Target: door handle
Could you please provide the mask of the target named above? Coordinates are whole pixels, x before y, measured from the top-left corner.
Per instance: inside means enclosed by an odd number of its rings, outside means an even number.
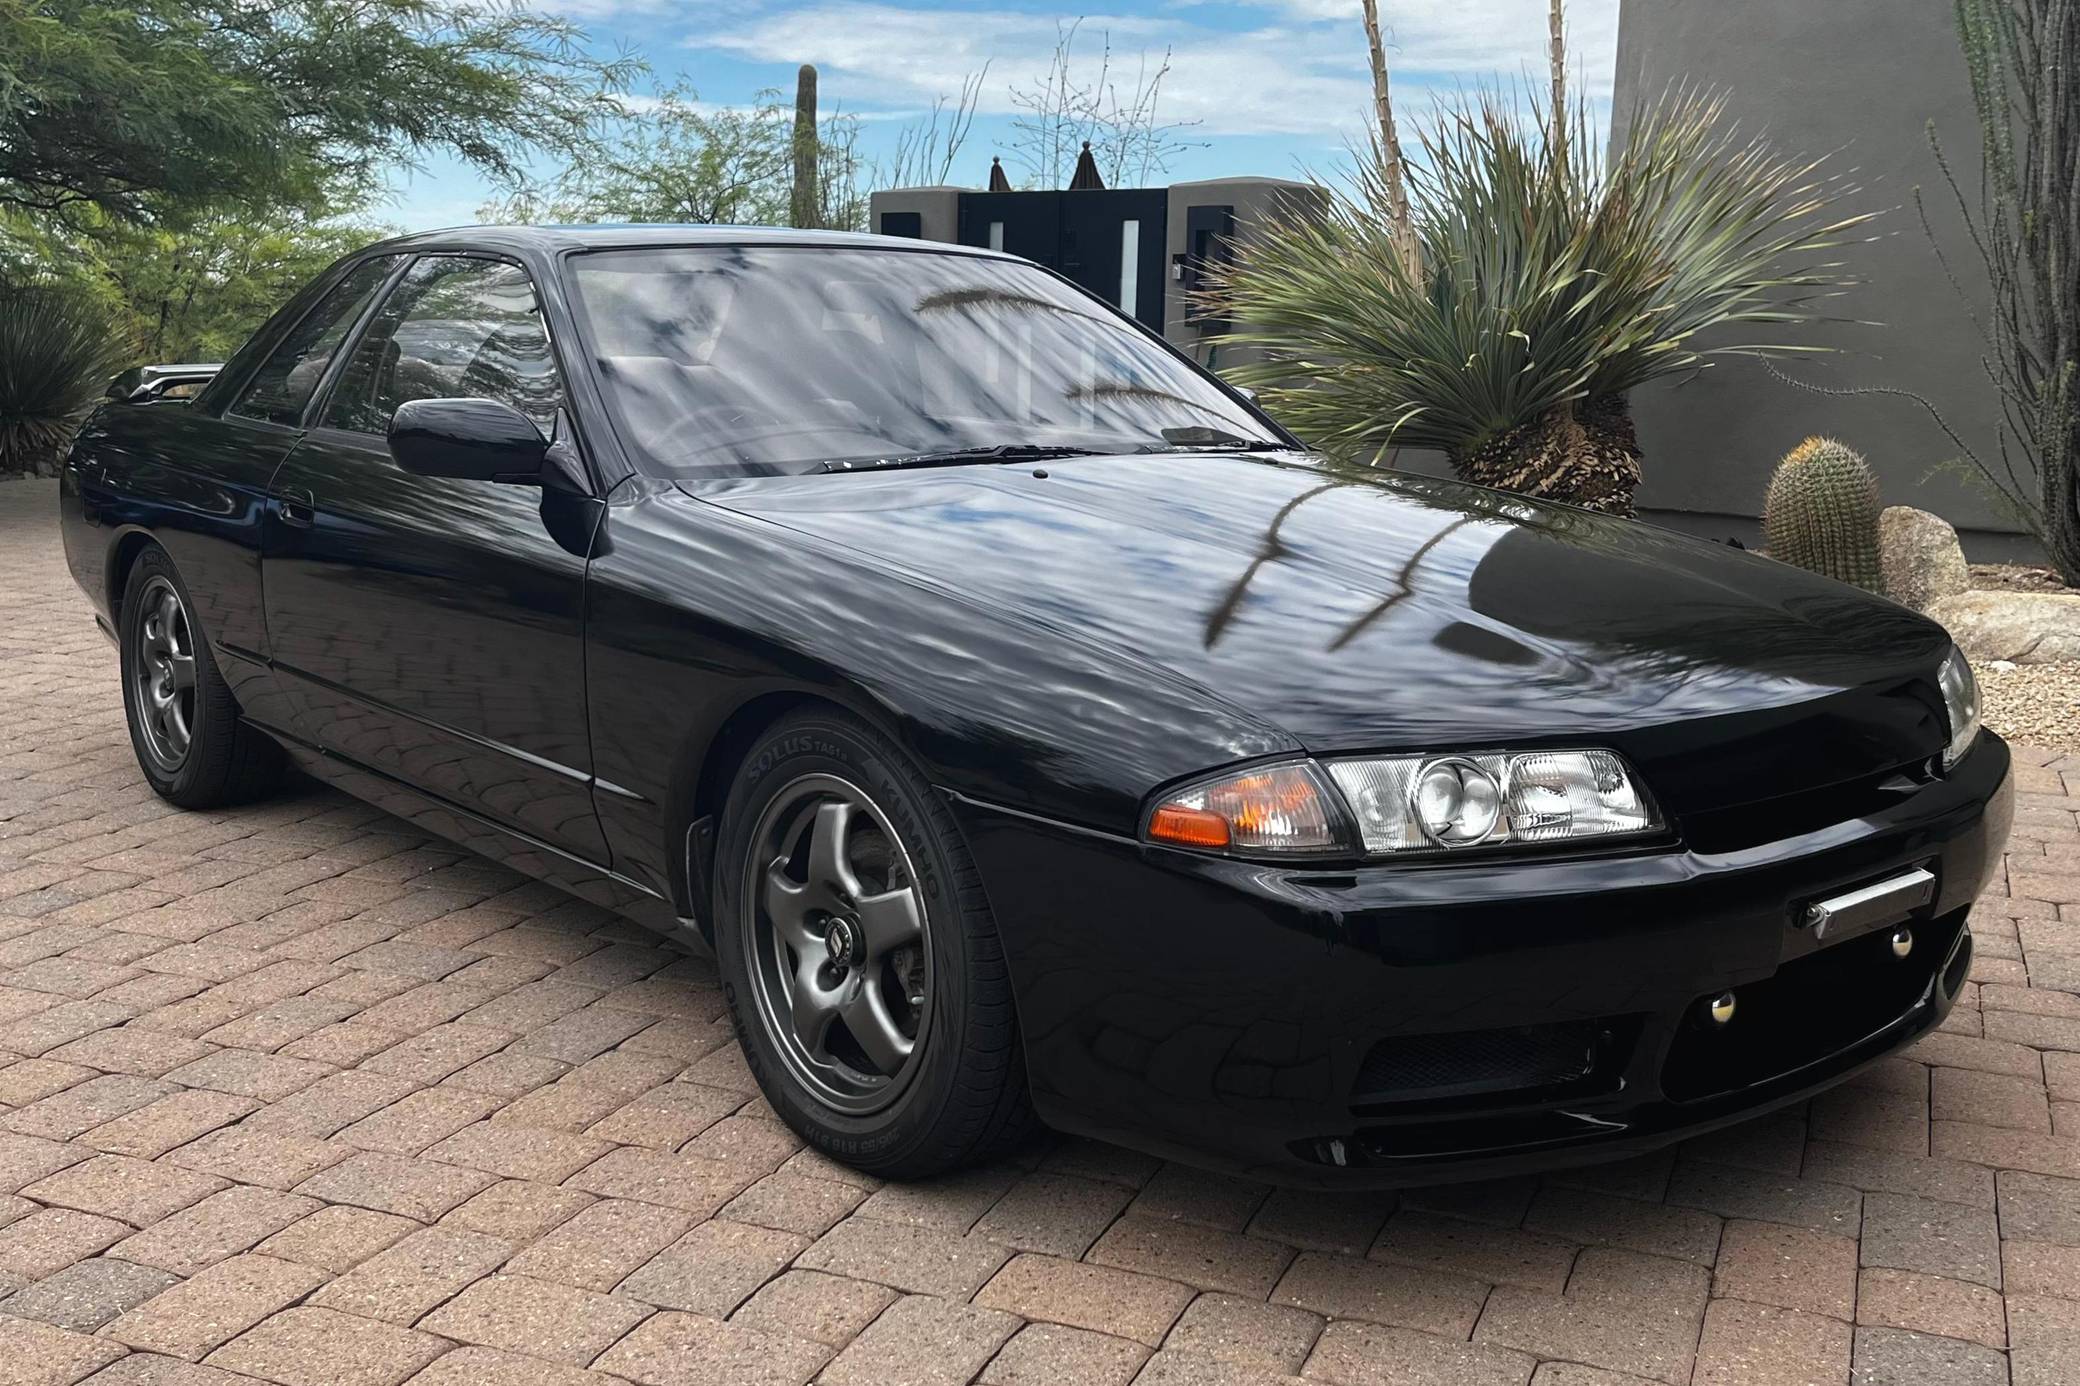
[[[278,492],[276,496],[278,511],[284,524],[300,528],[310,528],[314,522],[314,498],[308,490],[291,488]]]

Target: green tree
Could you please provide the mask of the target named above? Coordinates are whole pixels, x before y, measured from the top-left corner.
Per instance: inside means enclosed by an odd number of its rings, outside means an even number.
[[[750,107],[703,104],[692,89],[680,83],[646,99],[624,98],[623,109],[558,176],[527,185],[479,210],[484,220],[503,222],[641,222],[786,226],[791,222],[795,108],[768,89]],[[857,152],[857,118],[835,112],[818,121],[816,222],[832,229],[863,229],[866,219],[865,168]]]
[[[377,169],[444,150],[497,177],[514,178],[532,150],[579,147],[613,106],[613,94],[641,66],[629,57],[600,60],[585,50],[582,32],[567,21],[479,0],[0,0],[0,206],[46,218],[93,209],[112,221],[177,225],[231,203],[307,207],[342,180],[365,186]]]

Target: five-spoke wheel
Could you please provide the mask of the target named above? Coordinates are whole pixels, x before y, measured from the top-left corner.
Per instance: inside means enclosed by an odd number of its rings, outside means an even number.
[[[759,875],[743,892],[745,945],[757,1011],[795,1077],[832,1108],[855,1113],[871,1112],[895,1099],[914,1070],[919,1045],[930,1019],[931,969],[928,927],[907,853],[888,827],[888,818],[861,787],[835,775],[818,773],[796,778],[768,803],[751,838],[759,850],[749,864]]]
[[[804,708],[770,725],[746,747],[719,817],[715,856],[714,940],[728,1000],[751,1072],[778,1116],[822,1152],[883,1178],[919,1178],[988,1158],[1020,1141],[1033,1125],[1014,1001],[1001,941],[963,832],[944,799],[905,752],[874,728],[833,708]]]
[[[188,756],[195,723],[196,671],[193,631],[182,599],[167,576],[154,575],[141,592],[141,619],[135,624],[135,657],[131,672],[145,745],[158,767],[169,773],[178,772]]]

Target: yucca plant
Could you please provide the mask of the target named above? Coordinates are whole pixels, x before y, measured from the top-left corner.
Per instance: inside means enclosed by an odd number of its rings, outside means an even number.
[[[84,414],[102,392],[121,361],[106,316],[80,291],[51,283],[0,284],[0,475],[55,475],[63,451]]]
[[[1731,323],[1778,329],[1819,315],[1819,299],[1845,281],[1827,255],[1868,218],[1833,214],[1839,189],[1814,162],[1781,158],[1730,128],[1719,99],[1679,90],[1640,114],[1625,145],[1604,165],[1582,104],[1558,115],[1537,100],[1493,92],[1443,106],[1420,134],[1421,157],[1403,164],[1381,133],[1360,153],[1350,189],[1326,188],[1318,206],[1274,218],[1260,229],[1214,289],[1238,327],[1227,339],[1262,356],[1231,373],[1289,427],[1331,455],[1369,464],[1394,447],[1441,448],[1464,480],[1629,515],[1640,464],[1625,394],[1650,379],[1697,370],[1716,355],[1806,350],[1771,331],[1762,342],[1699,335]],[[1420,253],[1408,256],[1396,227],[1413,229]]]

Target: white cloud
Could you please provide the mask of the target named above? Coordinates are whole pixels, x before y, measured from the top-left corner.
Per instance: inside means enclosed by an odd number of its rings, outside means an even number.
[[[1370,93],[1357,0],[1247,0],[1222,7],[1249,20],[1243,33],[1214,26],[1211,0],[1189,1],[1157,14],[1091,15],[1084,20],[1078,49],[1094,64],[1102,33],[1110,33],[1116,65],[1170,49],[1172,68],[1163,88],[1163,114],[1170,120],[1195,121],[1210,135],[1265,134],[1336,139],[1360,128]],[[824,72],[824,87],[855,109],[917,104],[960,89],[963,79],[989,61],[992,73],[980,108],[986,115],[1011,113],[1009,86],[1029,84],[1047,69],[1058,31],[1054,18],[1007,10],[926,11],[877,0],[823,0],[809,5],[764,11],[705,31],[691,45],[758,62],[815,62]],[[1390,31],[1390,65],[1412,98],[1419,87],[1513,79],[1528,72],[1544,80],[1545,0],[1383,0],[1382,11]],[[1607,98],[1614,61],[1617,0],[1576,0],[1569,17],[1577,79],[1593,98]]]

